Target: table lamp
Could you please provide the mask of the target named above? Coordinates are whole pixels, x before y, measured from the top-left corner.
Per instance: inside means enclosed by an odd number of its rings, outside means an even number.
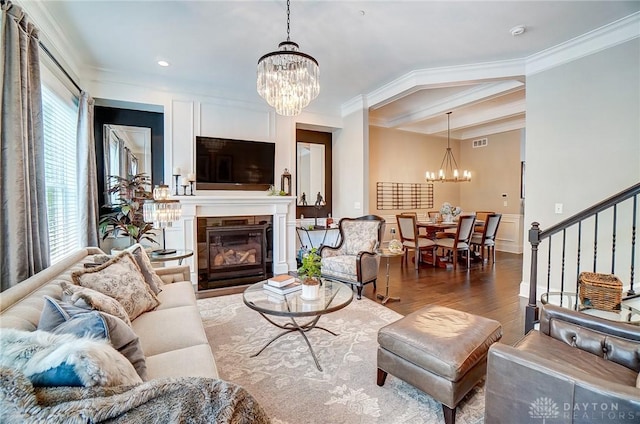
[[[166,249],[165,227],[171,227],[173,222],[179,220],[181,215],[181,206],[178,200],[173,200],[169,199],[169,189],[168,185],[161,184],[156,186],[153,191],[153,200],[147,200],[143,205],[143,214],[145,222],[151,222],[155,228],[161,228],[163,233],[163,249],[151,252],[156,255],[164,255],[176,253],[176,249]]]

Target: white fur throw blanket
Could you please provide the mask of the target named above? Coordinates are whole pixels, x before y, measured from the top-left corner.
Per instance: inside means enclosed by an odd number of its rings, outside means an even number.
[[[7,368],[0,368],[0,416],[5,423],[117,423],[128,424],[171,423],[266,424],[270,422],[264,411],[249,393],[241,387],[221,380],[205,378],[169,378],[152,380],[135,386],[34,388],[23,374]]]

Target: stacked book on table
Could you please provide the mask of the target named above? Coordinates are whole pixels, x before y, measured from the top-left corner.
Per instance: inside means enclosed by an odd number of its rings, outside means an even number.
[[[302,284],[293,276],[285,274],[281,274],[267,279],[263,285],[264,289],[277,294],[283,295],[294,292],[302,289]]]

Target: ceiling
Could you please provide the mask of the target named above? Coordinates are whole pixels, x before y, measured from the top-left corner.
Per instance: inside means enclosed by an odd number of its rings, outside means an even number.
[[[340,1],[294,0],[291,5],[291,39],[299,44],[301,50],[317,58],[321,71],[321,93],[308,108],[308,112],[337,114],[348,103],[362,96],[370,107],[371,124],[428,134],[446,135],[446,112],[451,111],[452,138],[469,138],[524,127],[525,103],[525,81],[523,76],[504,79],[446,82],[429,86],[409,85],[402,92],[388,98],[371,95],[417,71],[526,58],[639,11],[639,1]],[[258,58],[277,47],[286,37],[286,2],[282,0],[242,1],[42,1],[16,0],[29,12],[36,4],[50,23],[49,31],[43,31],[43,38],[55,44],[55,50],[74,53],[66,61],[83,83],[93,78],[137,84],[170,91],[178,91],[252,102],[263,102],[256,92],[256,66]],[[509,30],[518,24],[527,26],[524,34],[514,37]],[[158,67],[157,60],[169,61],[170,67]]]

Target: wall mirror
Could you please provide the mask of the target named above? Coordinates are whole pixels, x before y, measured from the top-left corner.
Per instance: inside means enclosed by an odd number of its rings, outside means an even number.
[[[332,211],[332,193],[331,186],[332,176],[331,163],[332,159],[331,152],[331,143],[332,137],[331,133],[297,129],[296,156],[296,212],[298,219],[302,214],[305,218],[320,217],[327,217]]]
[[[118,203],[117,194],[109,194],[108,192],[113,183],[108,176],[115,175],[125,178],[129,175],[144,173],[151,175],[152,171],[151,138],[151,129],[149,128],[119,125],[109,124],[104,124],[103,131],[103,152],[105,187],[105,205],[110,206]]]

